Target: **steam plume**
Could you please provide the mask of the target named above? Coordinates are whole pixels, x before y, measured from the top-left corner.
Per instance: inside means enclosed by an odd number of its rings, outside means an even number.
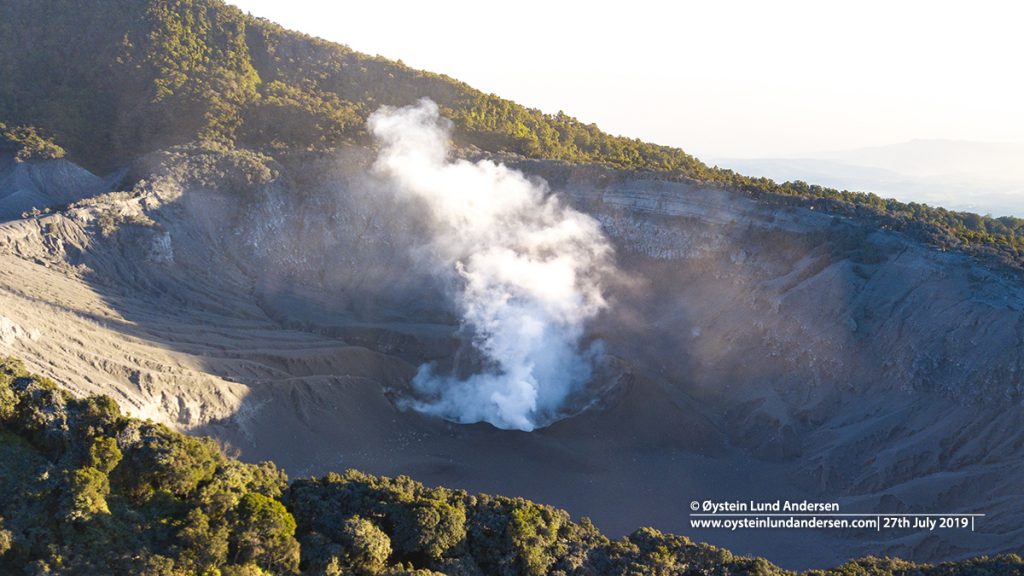
[[[435,265],[452,275],[455,303],[465,325],[473,333],[473,344],[486,361],[483,370],[467,378],[436,374],[434,365],[422,365],[412,384],[422,398],[409,404],[415,409],[462,423],[487,421],[498,428],[532,430],[559,418],[567,401],[590,380],[595,350],[579,349],[585,323],[606,305],[599,284],[612,251],[595,220],[562,204],[541,185],[530,182],[522,173],[489,161],[448,160],[450,128],[432,101],[425,99],[413,106],[398,109],[383,107],[369,118],[369,128],[382,147],[374,169],[387,177],[402,194],[422,202],[432,222],[434,232],[427,250]]]

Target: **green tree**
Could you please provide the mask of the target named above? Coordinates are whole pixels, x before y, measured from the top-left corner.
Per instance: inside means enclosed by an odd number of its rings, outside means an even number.
[[[376,574],[383,570],[391,553],[391,543],[387,534],[370,521],[357,516],[346,519],[341,528],[341,534],[342,544],[347,556],[347,565],[352,569],[363,573]]]
[[[84,467],[71,472],[69,480],[68,501],[66,505],[65,517],[71,521],[88,521],[100,514],[110,514],[106,499],[110,491],[110,487],[107,475],[96,468]]]
[[[410,554],[421,553],[434,560],[440,559],[445,553],[462,542],[466,535],[466,515],[463,509],[442,501],[430,499],[424,499],[411,504],[397,504],[391,516],[394,525],[396,550],[402,554]]]
[[[526,504],[512,510],[507,532],[510,545],[517,553],[521,568],[521,573],[539,576],[547,573],[560,551],[556,546],[559,529],[562,523],[562,517],[549,508]]]
[[[248,493],[243,496],[233,513],[232,524],[231,550],[229,556],[233,563],[243,564],[252,562],[275,573],[294,573],[298,571],[299,555],[299,544],[294,538],[296,527],[295,520],[282,503],[257,493]]]
[[[122,458],[122,453],[118,447],[117,442],[114,438],[104,437],[100,437],[95,439],[90,447],[89,454],[89,465],[105,474],[109,474],[118,464]]]
[[[141,501],[148,499],[156,492],[164,491],[177,497],[190,497],[203,485],[214,477],[220,464],[224,459],[217,446],[212,440],[189,437],[179,434],[160,424],[134,421],[128,425],[129,430],[138,435],[140,440],[133,450],[126,452],[120,464],[113,473],[130,489],[131,496]]]
[[[230,533],[228,527],[222,523],[211,522],[210,518],[201,510],[196,507],[188,512],[183,525],[177,535],[182,551],[179,562],[190,570],[197,574],[210,574],[226,563],[229,550],[229,537]]]

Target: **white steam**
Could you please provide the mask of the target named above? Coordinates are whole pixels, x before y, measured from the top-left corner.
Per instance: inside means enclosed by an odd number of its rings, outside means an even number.
[[[369,118],[369,128],[382,147],[374,169],[388,178],[400,193],[421,201],[434,230],[428,249],[432,264],[451,274],[456,288],[454,297],[464,325],[472,331],[474,345],[486,362],[482,371],[463,380],[456,376],[435,374],[434,365],[422,365],[412,384],[422,399],[409,402],[414,409],[462,423],[487,422],[499,428],[531,431],[562,416],[567,401],[590,380],[595,351],[579,349],[585,323],[606,306],[599,281],[607,269],[611,249],[595,220],[560,203],[545,187],[529,181],[522,173],[489,161],[448,160],[449,128],[433,102],[423,99],[418,105],[398,109],[383,107]]]

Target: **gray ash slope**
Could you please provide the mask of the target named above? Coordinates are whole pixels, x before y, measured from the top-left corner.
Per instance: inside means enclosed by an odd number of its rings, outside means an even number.
[[[92,196],[109,189],[116,176],[108,179],[100,178],[69,161],[60,159],[43,162],[20,162],[9,156],[5,157],[0,156],[0,220],[7,220],[20,217],[24,213],[67,204]]]
[[[853,556],[886,554],[931,561],[1022,549],[1024,425],[1021,327],[1024,292],[1020,279],[995,272],[964,255],[940,252],[893,233],[803,208],[777,209],[732,193],[600,168],[523,161],[518,168],[545,177],[568,202],[597,218],[617,247],[617,264],[632,281],[611,287],[611,307],[591,328],[590,338],[603,338],[617,369],[604,375],[615,386],[594,408],[533,433],[500,431],[484,425],[455,425],[395,408],[420,362],[432,360],[455,367],[467,360],[441,280],[422,269],[407,248],[421,237],[416,217],[361,175],[368,158],[363,150],[268,167],[259,182],[239,181],[219,168],[232,162],[188,149],[166,155],[136,188],[83,200],[58,213],[0,223],[0,353],[23,357],[30,367],[82,393],[109,393],[131,412],[227,440],[248,460],[273,459],[295,476],[353,467],[380,474],[407,474],[428,483],[527,497],[588,516],[611,534],[646,524],[761,556],[787,567],[829,566]],[[974,512],[987,514],[974,531],[825,532],[690,530],[689,501],[775,499],[838,501],[849,512]],[[57,198],[96,182],[81,173],[80,183],[55,180],[45,194]]]

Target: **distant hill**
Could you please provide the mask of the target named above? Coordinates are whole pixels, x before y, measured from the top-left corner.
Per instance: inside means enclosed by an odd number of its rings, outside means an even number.
[[[822,154],[822,158],[837,160],[850,164],[885,169],[904,174],[921,177],[935,176],[952,177],[969,175],[978,176],[986,175],[1003,179],[1024,179],[1024,144],[1014,143],[997,143],[934,139],[917,139],[907,142],[890,145],[831,152]]]
[[[779,181],[802,180],[840,189],[870,191],[906,202],[922,202],[947,208],[1001,216],[1024,216],[1024,145],[1008,143],[990,143],[942,140],[915,140],[901,144],[822,153],[814,157],[796,158],[723,158],[714,160],[717,164],[747,174],[767,177]]]

